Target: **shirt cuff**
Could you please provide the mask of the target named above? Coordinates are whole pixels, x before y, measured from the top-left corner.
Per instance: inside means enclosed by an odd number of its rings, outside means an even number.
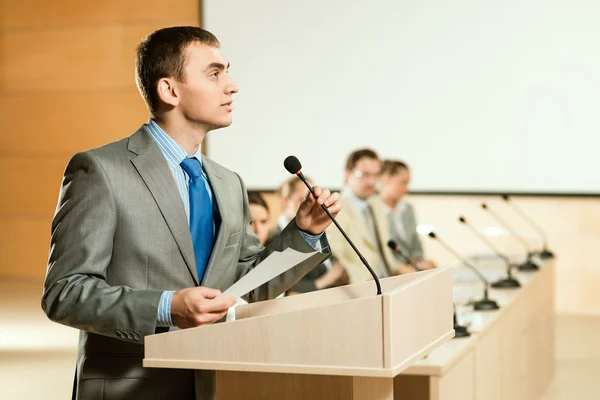
[[[164,291],[161,295],[158,308],[157,317],[157,326],[162,327],[171,327],[175,326],[172,321],[171,314],[171,308],[172,298],[175,291]]]
[[[313,249],[318,250],[317,245],[323,233],[320,234],[315,236],[303,231],[299,231],[305,240]]]

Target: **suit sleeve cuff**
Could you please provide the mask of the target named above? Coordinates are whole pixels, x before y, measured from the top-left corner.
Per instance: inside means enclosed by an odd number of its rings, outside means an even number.
[[[301,230],[299,231],[309,246],[311,246],[313,249],[318,250],[317,245],[323,233],[322,233],[318,235],[312,235],[308,233]]]
[[[171,327],[175,326],[172,321],[171,314],[171,308],[172,298],[175,291],[164,291],[161,295],[158,307],[157,318],[157,326],[162,327]]]

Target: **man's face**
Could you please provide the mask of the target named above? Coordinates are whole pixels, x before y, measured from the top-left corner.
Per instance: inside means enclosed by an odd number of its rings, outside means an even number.
[[[354,194],[359,198],[365,200],[375,194],[376,190],[376,186],[380,177],[381,171],[381,164],[378,159],[368,158],[365,157],[360,159],[352,170],[346,170],[346,184]]]
[[[252,229],[259,239],[261,244],[265,244],[268,238],[269,232],[269,216],[268,212],[264,207],[257,204],[250,204],[249,206],[253,219],[251,223]]]
[[[402,168],[395,174],[384,174],[381,179],[382,187],[381,192],[394,200],[398,201],[402,198],[408,193],[408,189],[410,182],[411,178],[410,173],[408,169]]]
[[[232,122],[232,95],[238,92],[238,88],[228,74],[227,70],[229,65],[221,53],[220,49],[196,42],[189,45],[185,51],[185,61],[183,82],[179,82],[179,106],[185,118],[193,124],[203,126],[210,130],[229,126]]]

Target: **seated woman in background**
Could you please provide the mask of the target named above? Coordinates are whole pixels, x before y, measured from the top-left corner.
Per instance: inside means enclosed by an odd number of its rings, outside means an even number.
[[[390,232],[393,240],[396,241],[402,253],[410,258],[418,269],[428,269],[435,268],[435,263],[429,260],[425,260],[422,245],[417,230],[417,224],[415,214],[412,205],[402,200],[408,191],[408,187],[411,178],[408,166],[404,162],[393,160],[385,160],[382,165],[381,185],[380,196],[387,208],[390,224]]]
[[[270,212],[267,204],[260,192],[254,191],[248,191],[248,200],[249,206],[252,216],[251,227],[253,231],[260,240],[261,245],[266,246],[270,230],[269,228]],[[227,317],[227,321],[235,320],[235,307],[231,307],[228,312]],[[236,305],[249,304],[244,300],[239,297]],[[276,298],[284,297],[286,293],[283,293]]]
[[[252,229],[259,239],[263,246],[266,244],[269,237],[269,224],[270,214],[268,206],[262,195],[258,192],[252,191],[248,191],[248,197],[249,207],[253,218],[251,224]]]

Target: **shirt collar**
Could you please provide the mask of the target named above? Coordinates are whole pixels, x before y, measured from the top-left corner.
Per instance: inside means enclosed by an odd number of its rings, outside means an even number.
[[[346,186],[342,189],[342,194],[348,198],[349,198],[356,210],[360,213],[362,213],[369,205],[369,204],[368,200],[364,200],[359,198],[353,193],[351,189]]]
[[[196,157],[198,160],[202,169],[202,159],[201,146],[199,146],[194,155],[189,156],[183,147],[179,145],[176,141],[163,130],[154,119],[150,119],[146,125],[146,127],[161,151],[167,160],[171,168],[178,168],[183,160],[187,158]]]

